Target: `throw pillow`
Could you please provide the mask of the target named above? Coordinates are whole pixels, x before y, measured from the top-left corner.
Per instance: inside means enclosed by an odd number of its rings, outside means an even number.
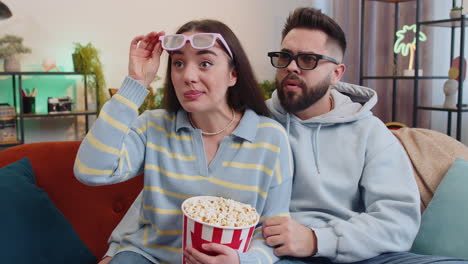
[[[15,263],[19,264],[34,263],[61,264],[66,263],[87,264],[96,263],[96,259],[78,236],[71,225],[51,201],[46,193],[35,184],[33,171],[29,159],[25,158],[19,161],[0,169],[0,206],[1,210],[0,225],[0,254],[2,263]]]
[[[413,253],[463,258],[468,259],[468,192],[466,191],[468,187],[468,162],[458,157],[452,165],[442,180],[426,210],[422,216],[420,229],[411,249]]]

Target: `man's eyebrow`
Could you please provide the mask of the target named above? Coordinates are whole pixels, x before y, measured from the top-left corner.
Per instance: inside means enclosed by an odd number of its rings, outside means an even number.
[[[291,50],[283,48],[283,49],[280,50],[283,52],[287,52],[291,54],[293,54],[293,52]]]

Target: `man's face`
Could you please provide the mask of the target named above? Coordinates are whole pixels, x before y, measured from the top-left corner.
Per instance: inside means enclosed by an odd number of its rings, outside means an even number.
[[[325,60],[320,60],[316,68],[312,70],[304,70],[299,68],[295,61],[292,61],[286,68],[278,69],[276,76],[276,85],[280,101],[284,109],[289,112],[295,113],[306,109],[322,98],[327,92],[330,85],[336,83],[334,75],[335,64]],[[314,53],[336,58],[336,54],[331,54],[326,44],[327,36],[323,31],[297,28],[290,31],[283,40],[282,45],[282,50],[295,55],[299,53]]]

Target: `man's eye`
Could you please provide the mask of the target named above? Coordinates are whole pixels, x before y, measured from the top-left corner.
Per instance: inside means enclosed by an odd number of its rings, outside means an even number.
[[[315,62],[316,58],[315,60],[315,56],[309,55],[302,55],[301,58],[302,61],[306,63],[311,63]]]

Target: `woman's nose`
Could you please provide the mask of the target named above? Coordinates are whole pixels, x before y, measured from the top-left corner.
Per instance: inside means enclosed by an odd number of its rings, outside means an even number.
[[[196,67],[188,65],[185,67],[183,75],[184,81],[187,84],[189,84],[197,82],[198,78],[198,72],[196,68]]]

